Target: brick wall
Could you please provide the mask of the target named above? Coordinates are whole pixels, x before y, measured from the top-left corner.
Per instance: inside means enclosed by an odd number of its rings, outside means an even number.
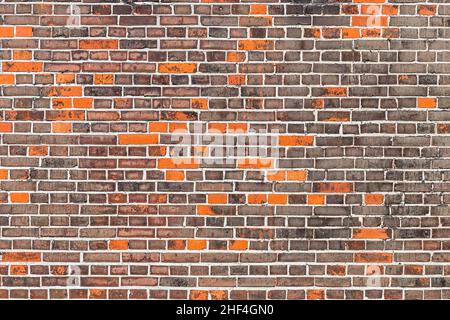
[[[444,0],[386,0],[290,1],[286,0],[104,1],[33,1],[5,0],[0,2],[0,298],[313,299],[425,299],[450,297],[449,158],[450,91],[449,40],[450,5]]]

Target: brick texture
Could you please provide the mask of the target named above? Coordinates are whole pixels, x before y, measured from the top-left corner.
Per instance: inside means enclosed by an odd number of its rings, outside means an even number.
[[[0,1],[0,298],[7,299],[343,299],[450,299],[450,134],[449,4],[442,0],[272,0],[76,1]],[[211,133],[230,138],[233,146],[244,136],[244,154],[215,157],[213,143],[194,141]],[[276,138],[264,145],[268,155],[249,156],[251,132]],[[176,155],[181,144],[191,153]]]

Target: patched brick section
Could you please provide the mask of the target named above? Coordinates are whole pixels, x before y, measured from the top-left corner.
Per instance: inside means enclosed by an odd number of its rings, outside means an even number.
[[[448,152],[450,127],[446,29],[450,3],[424,0],[270,1],[211,0],[171,2],[133,1],[14,1],[0,2],[0,276],[0,299],[179,299],[210,300],[243,299],[449,299],[448,192]],[[240,157],[224,156],[228,161],[210,162],[219,152],[212,142],[191,143],[206,134],[231,138],[231,145],[243,138],[246,148]],[[250,153],[251,137],[256,131],[275,138],[274,142],[263,142],[267,155]],[[188,154],[179,155],[179,141],[187,145]],[[79,276],[80,283],[75,288],[73,275]]]

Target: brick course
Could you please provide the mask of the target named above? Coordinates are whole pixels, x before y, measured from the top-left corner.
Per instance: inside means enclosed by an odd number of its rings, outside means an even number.
[[[450,5],[443,0],[286,0],[64,1],[31,1],[7,0],[0,3],[0,298],[148,299],[450,299],[450,253],[449,186],[450,107],[449,29]],[[210,134],[230,137],[233,144],[256,130],[277,140],[266,145],[269,156],[250,157],[248,140],[243,157],[224,157],[228,161],[208,161],[213,145],[192,143],[199,136]],[[190,154],[185,157],[175,157],[178,141],[182,137]]]

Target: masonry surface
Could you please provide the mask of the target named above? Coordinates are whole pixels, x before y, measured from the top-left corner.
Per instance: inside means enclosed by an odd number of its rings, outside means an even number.
[[[450,5],[443,0],[247,1],[243,0],[151,1],[8,1],[0,3],[0,298],[7,299],[444,299],[450,298],[450,133],[450,44]],[[228,161],[208,161],[215,146],[206,142],[186,146],[192,153],[181,162],[173,155],[178,144],[172,137],[179,131],[189,140],[212,133],[232,138],[233,145],[241,135],[247,138],[244,157],[222,156]],[[269,156],[248,156],[252,132],[275,136],[276,142],[265,145]]]

